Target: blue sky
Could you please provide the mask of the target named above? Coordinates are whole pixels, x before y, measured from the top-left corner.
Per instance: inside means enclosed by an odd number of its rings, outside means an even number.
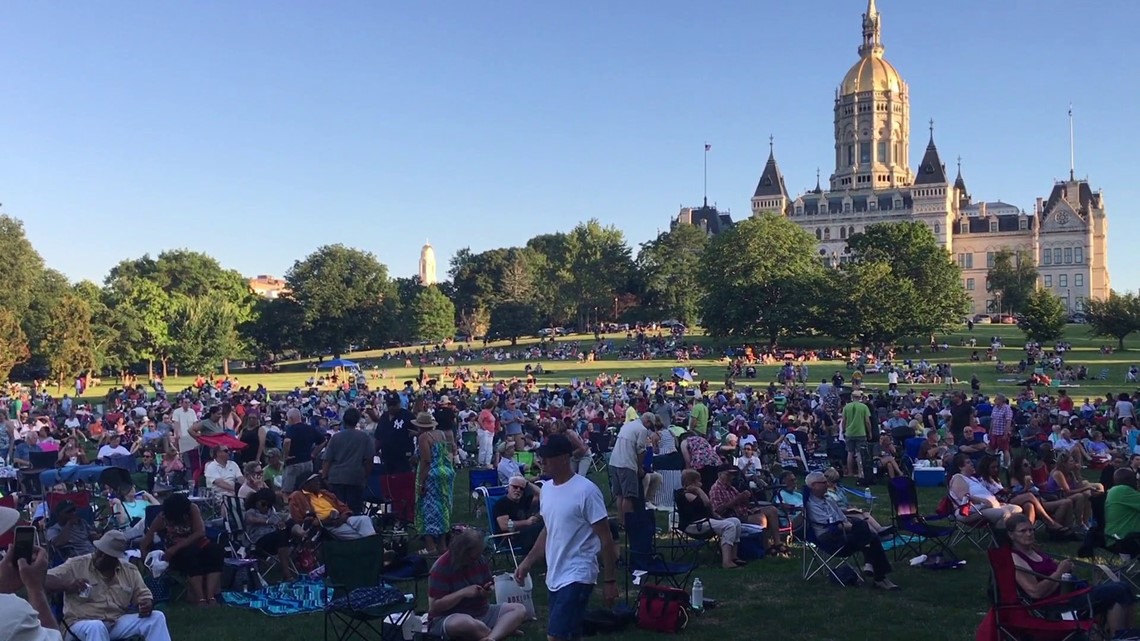
[[[244,273],[282,275],[293,262],[323,244],[339,242],[373,251],[395,276],[415,273],[420,245],[430,237],[443,272],[454,250],[514,245],[592,217],[621,228],[635,247],[666,226],[679,207],[701,202],[703,143],[710,142],[708,197],[741,219],[767,156],[769,133],[775,136],[777,158],[793,193],[814,186],[816,168],[832,170],[832,101],[836,85],[857,57],[864,0],[743,1],[440,2],[312,2],[18,3],[7,5],[0,29],[6,52],[0,59],[5,97],[0,103],[0,199],[5,213],[24,219],[30,238],[49,264],[73,278],[100,280],[117,261],[180,246],[204,251]],[[1077,134],[1076,171],[1105,193],[1110,219],[1110,267],[1115,289],[1137,289],[1140,273],[1128,270],[1127,243],[1140,229],[1130,212],[1140,200],[1140,187],[1131,172],[1140,138],[1134,63],[1140,56],[1134,30],[1140,6],[1126,1],[1097,3],[1077,11],[1061,0],[910,2],[879,0],[887,56],[911,86],[911,166],[916,165],[926,144],[926,120],[935,118],[935,138],[949,171],[960,154],[967,184],[976,198],[1007,201],[1027,209],[1069,171],[1067,107],[1073,102]]]

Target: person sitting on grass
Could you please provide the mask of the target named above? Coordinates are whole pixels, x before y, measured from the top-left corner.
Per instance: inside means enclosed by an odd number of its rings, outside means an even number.
[[[341,540],[353,540],[372,536],[376,533],[372,521],[366,516],[353,514],[350,509],[331,492],[322,488],[320,474],[312,474],[302,484],[301,488],[289,496],[289,513],[295,523],[308,524],[317,523],[334,538]]]
[[[738,558],[738,546],[741,534],[741,521],[735,517],[719,518],[714,514],[711,501],[701,486],[701,474],[695,470],[688,469],[681,472],[682,489],[681,498],[682,502],[677,504],[680,525],[687,534],[696,537],[703,536],[710,528],[720,539],[722,562],[722,568],[731,569],[747,564]]]
[[[807,474],[806,481],[809,492],[805,505],[805,512],[817,540],[825,550],[834,550],[846,556],[860,551],[871,572],[875,587],[886,590],[899,590],[898,586],[886,576],[892,570],[880,538],[871,532],[866,521],[849,519],[835,502],[827,497],[827,482],[824,474],[818,471]]]
[[[736,517],[743,524],[749,524],[764,529],[766,554],[784,557],[789,556],[790,550],[779,540],[779,513],[776,507],[770,504],[758,505],[750,505],[752,494],[750,490],[740,491],[736,490],[733,484],[740,469],[730,463],[719,467],[717,480],[708,493],[714,514],[719,518]]]
[[[1069,560],[1056,561],[1038,549],[1033,525],[1025,515],[1019,514],[1009,518],[1008,528],[1019,591],[1033,601],[1039,600],[1059,594],[1063,586],[1062,576],[1073,571],[1073,563]],[[1110,635],[1129,627],[1136,598],[1128,584],[1122,581],[1112,580],[1099,583],[1090,592],[1077,594],[1068,606],[1058,607],[1056,611],[1076,611],[1083,620],[1096,615],[1106,615]]]
[[[453,641],[501,641],[517,631],[526,617],[526,607],[520,603],[490,604],[489,597],[493,592],[491,568],[483,555],[484,541],[482,533],[478,529],[468,528],[454,533],[446,551],[435,562],[429,572],[428,587],[428,609],[427,634]]]

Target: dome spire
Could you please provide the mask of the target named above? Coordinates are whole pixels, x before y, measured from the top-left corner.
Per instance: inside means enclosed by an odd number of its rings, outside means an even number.
[[[868,0],[868,5],[867,10],[863,17],[863,43],[858,50],[861,57],[865,57],[871,55],[878,56],[882,56],[884,50],[881,38],[881,19],[874,0]]]

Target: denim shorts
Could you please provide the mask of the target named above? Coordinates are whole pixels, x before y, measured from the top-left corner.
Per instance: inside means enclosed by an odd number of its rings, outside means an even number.
[[[581,583],[572,583],[550,593],[548,601],[548,626],[547,633],[549,637],[567,641],[575,640],[582,637],[583,619],[594,585]]]

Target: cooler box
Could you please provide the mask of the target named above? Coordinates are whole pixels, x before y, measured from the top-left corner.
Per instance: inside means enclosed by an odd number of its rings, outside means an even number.
[[[914,469],[913,478],[917,487],[936,487],[942,485],[945,479],[945,470],[941,467],[919,467]]]

